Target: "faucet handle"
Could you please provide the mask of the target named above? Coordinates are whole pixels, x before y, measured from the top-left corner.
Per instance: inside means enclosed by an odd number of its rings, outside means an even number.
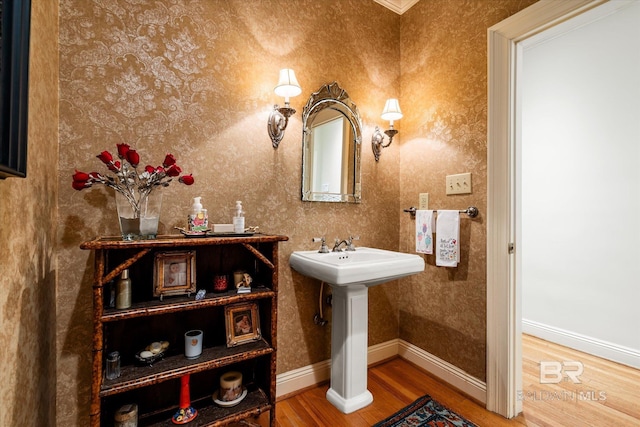
[[[324,236],[322,237],[316,237],[312,238],[312,242],[321,242],[321,246],[318,252],[321,253],[329,253],[329,250],[326,244],[326,240]]]
[[[358,240],[360,240],[360,236],[349,236],[348,240],[347,241],[347,246],[346,250],[349,251],[354,251],[356,250],[353,244],[353,241]]]

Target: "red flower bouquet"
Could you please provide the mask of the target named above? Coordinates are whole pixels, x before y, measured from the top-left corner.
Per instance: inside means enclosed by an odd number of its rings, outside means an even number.
[[[156,187],[167,187],[173,179],[177,177],[178,181],[186,185],[192,185],[195,181],[191,174],[181,176],[182,170],[176,163],[175,157],[171,154],[167,154],[161,166],[155,166],[147,165],[139,172],[140,155],[127,144],[117,144],[117,153],[119,160],[115,160],[110,152],[104,151],[97,156],[106,166],[112,174],[102,174],[98,172],[92,172],[88,173],[76,170],[73,176],[72,187],[77,190],[82,190],[91,187],[95,184],[102,184],[112,188],[116,191],[116,201],[121,195],[131,207],[131,213],[124,215],[120,214],[120,222],[123,238],[130,241],[136,234],[156,236],[159,211],[155,213],[155,231],[145,232],[144,221],[148,216],[146,211],[149,205],[149,196]],[[130,224],[125,224],[122,220],[129,220]],[[118,204],[119,212],[121,206]]]

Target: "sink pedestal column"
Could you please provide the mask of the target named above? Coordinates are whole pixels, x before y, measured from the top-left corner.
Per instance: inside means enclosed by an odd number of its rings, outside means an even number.
[[[368,286],[357,284],[352,284],[348,286],[332,286],[332,291],[331,384],[326,396],[329,401],[342,412],[346,414],[353,412],[366,406],[373,402],[373,396],[367,389],[368,316]]]

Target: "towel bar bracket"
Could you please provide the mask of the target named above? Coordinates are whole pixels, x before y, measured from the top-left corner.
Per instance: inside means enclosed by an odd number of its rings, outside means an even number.
[[[459,213],[463,213],[468,215],[470,218],[474,218],[478,216],[479,212],[478,208],[474,206],[469,206],[467,209],[463,210],[459,210]],[[415,219],[417,209],[413,206],[407,209],[404,209],[404,212],[409,213],[411,214],[412,219]]]

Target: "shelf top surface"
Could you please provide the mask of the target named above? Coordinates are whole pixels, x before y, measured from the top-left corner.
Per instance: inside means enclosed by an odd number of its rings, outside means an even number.
[[[125,241],[119,236],[100,236],[88,241],[83,242],[80,246],[81,249],[86,249],[90,250],[101,249],[154,248],[163,247],[198,246],[251,243],[270,242],[287,241],[289,238],[283,235],[272,235],[256,233],[245,236],[218,236],[196,237],[187,237],[181,234],[163,235],[159,235],[156,239],[129,241]]]

